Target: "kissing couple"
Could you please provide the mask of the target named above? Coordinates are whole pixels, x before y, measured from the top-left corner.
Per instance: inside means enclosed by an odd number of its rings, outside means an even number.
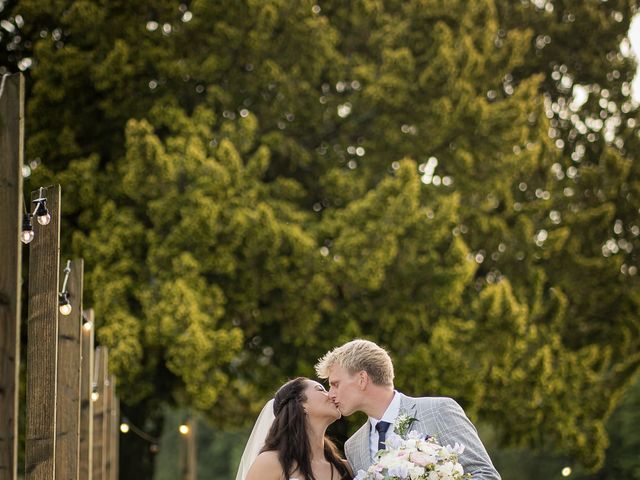
[[[371,341],[357,339],[331,350],[318,361],[315,367],[319,379],[328,379],[329,392],[316,380],[300,377],[284,384],[264,407],[255,424],[242,456],[236,480],[351,480],[359,470],[366,470],[371,466],[378,451],[385,449],[385,438],[399,415],[404,412],[415,419],[411,429],[423,435],[435,437],[441,446],[459,444],[466,448],[458,461],[474,480],[500,480],[500,476],[494,467],[473,425],[459,405],[452,398],[438,397],[411,398],[394,389],[394,370],[391,358],[385,350]],[[326,429],[343,415],[350,415],[358,411],[364,412],[369,418],[344,445],[346,460],[326,434]]]

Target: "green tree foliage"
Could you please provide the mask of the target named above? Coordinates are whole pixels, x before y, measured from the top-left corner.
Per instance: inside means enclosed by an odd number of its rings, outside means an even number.
[[[524,480],[534,480],[540,478],[559,478],[563,469],[568,467],[572,470],[571,477],[580,480],[609,480],[626,479],[635,480],[640,478],[640,462],[638,455],[640,440],[636,431],[640,413],[640,382],[636,379],[606,423],[606,430],[610,440],[603,468],[594,474],[587,471],[571,459],[556,452],[541,450],[535,451],[525,448],[502,448],[496,445],[490,431],[484,432],[483,438],[488,449],[492,450],[492,458],[503,477]]]
[[[637,379],[607,423],[607,428],[611,441],[604,467],[596,476],[598,480],[621,478],[628,478],[632,480],[640,479],[640,460],[637,454],[640,448],[640,441],[634,427],[640,420],[640,380]]]
[[[11,8],[3,57],[29,72],[27,157],[43,159],[36,178],[63,183],[66,246],[88,263],[87,295],[97,312],[99,342],[110,346],[124,401],[142,415],[166,402],[200,409],[220,426],[243,423],[283,379],[298,374],[312,375],[315,359],[330,347],[360,335],[388,346],[397,362],[397,385],[408,393],[452,395],[473,415],[493,424],[503,443],[553,447],[593,469],[602,466],[608,439],[603,425],[640,365],[638,306],[639,196],[637,110],[629,98],[634,66],[625,37],[636,1],[444,0],[324,2],[274,0],[155,2],[67,0],[20,0]]]

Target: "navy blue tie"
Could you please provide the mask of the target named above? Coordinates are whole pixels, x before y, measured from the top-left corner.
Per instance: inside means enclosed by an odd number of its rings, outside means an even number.
[[[379,421],[376,425],[375,429],[378,433],[379,437],[378,446],[378,450],[385,450],[385,444],[386,434],[391,424],[390,422],[383,421]]]

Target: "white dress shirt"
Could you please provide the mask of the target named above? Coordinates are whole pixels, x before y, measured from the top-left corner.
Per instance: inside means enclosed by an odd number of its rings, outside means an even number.
[[[369,421],[371,425],[370,434],[370,444],[371,458],[374,458],[378,451],[379,435],[376,426],[379,421],[385,421],[391,424],[387,433],[388,434],[392,432],[394,422],[399,414],[401,401],[400,396],[397,391],[394,391],[394,397],[381,418],[377,419],[369,416]]]

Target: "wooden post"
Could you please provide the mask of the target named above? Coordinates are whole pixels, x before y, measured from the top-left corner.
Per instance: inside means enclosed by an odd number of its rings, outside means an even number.
[[[117,478],[116,473],[118,470],[118,448],[119,426],[119,407],[116,392],[117,383],[116,382],[116,375],[110,375],[109,384],[110,395],[109,422],[109,438],[107,480],[113,480]]]
[[[188,459],[189,471],[188,480],[197,480],[197,445],[196,441],[197,435],[197,419],[191,418],[189,422],[189,432],[187,436],[188,454]]]
[[[81,403],[80,414],[80,443],[79,466],[79,479],[86,480],[92,480],[93,436],[93,406],[94,402],[91,399],[91,395],[94,371],[94,328],[95,322],[93,309],[89,309],[84,312],[86,324],[82,329],[82,357],[81,376],[80,399]]]
[[[181,476],[181,480],[197,480],[197,452],[196,447],[197,421],[190,417],[185,423],[188,428],[188,431],[182,435],[181,458],[182,469]]]
[[[106,404],[105,399],[105,393],[106,373],[108,369],[108,349],[105,347],[97,347],[95,355],[94,380],[93,387],[96,395],[96,399],[94,403],[93,429],[93,463],[92,468],[93,472],[92,477],[93,480],[107,480],[105,476],[105,466],[106,462],[104,448],[105,450],[106,423],[107,419],[105,409]]]
[[[81,342],[83,274],[83,260],[79,259],[69,263],[68,293],[72,309],[69,315],[59,315],[58,345],[58,374],[56,415],[57,421],[56,471],[56,480],[74,480],[78,478],[79,472],[80,409]]]
[[[24,120],[24,79],[22,74],[3,75],[0,86],[0,252],[2,260],[0,264],[0,434],[0,480],[14,480],[17,476],[18,407],[20,343],[20,301],[21,269],[21,243],[19,239],[21,229],[23,193],[22,168],[23,164]]]
[[[112,418],[113,412],[113,391],[112,376],[107,374],[105,385],[105,419],[104,442],[104,463],[105,467],[104,474],[104,480],[111,480],[111,471],[112,467],[111,463],[112,459],[112,426],[113,422]]]
[[[35,237],[30,245],[27,366],[25,461],[25,480],[46,480],[55,478],[56,418],[57,377],[58,308],[60,229],[60,185],[44,189],[51,218],[49,225],[43,226],[33,221]],[[35,199],[39,192],[32,192]]]
[[[120,427],[120,402],[114,387],[114,411],[112,432],[113,436],[112,444],[113,448],[112,453],[112,466],[111,471],[112,473],[111,480],[118,480],[119,476],[119,449]],[[116,380],[114,375],[114,386],[116,385]]]

